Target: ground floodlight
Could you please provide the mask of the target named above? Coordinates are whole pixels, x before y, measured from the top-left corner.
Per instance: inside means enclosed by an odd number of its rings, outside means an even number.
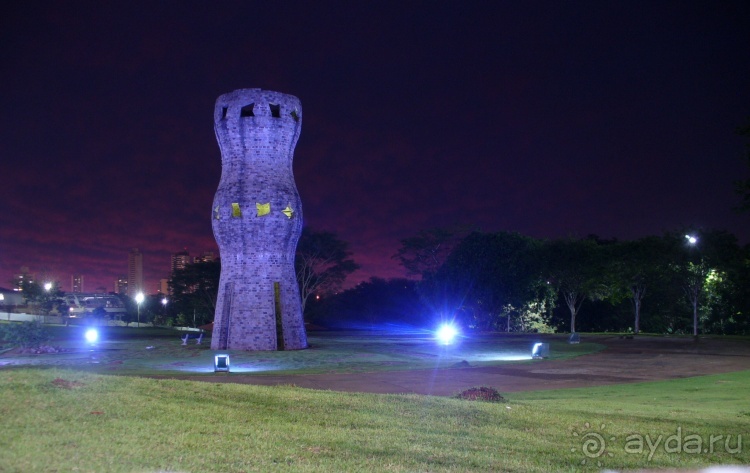
[[[95,343],[98,339],[98,332],[97,330],[92,328],[93,329],[90,329],[85,332],[85,336],[86,340],[90,343]]]
[[[452,324],[448,324],[441,325],[436,334],[437,339],[444,344],[449,344],[453,342],[454,338],[458,335],[458,331]]]
[[[214,370],[216,372],[230,372],[230,362],[229,355],[215,355]]]
[[[534,343],[532,350],[532,359],[538,359],[549,358],[549,343]]]

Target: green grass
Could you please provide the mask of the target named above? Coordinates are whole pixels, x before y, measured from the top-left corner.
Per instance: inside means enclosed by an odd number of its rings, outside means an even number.
[[[233,372],[257,375],[308,373],[347,373],[400,370],[448,368],[465,361],[471,366],[494,366],[529,357],[533,343],[542,340],[550,342],[552,359],[564,359],[601,350],[605,347],[592,341],[570,346],[565,335],[498,334],[468,337],[453,345],[440,347],[429,333],[399,333],[382,332],[311,332],[308,337],[310,348],[305,350],[265,352],[228,351],[231,357]],[[200,346],[190,339],[188,346],[182,346],[180,338],[183,333],[168,329],[152,328],[102,327],[102,342],[92,347],[83,342],[84,326],[51,326],[55,339],[49,344],[72,350],[68,353],[49,355],[7,355],[0,357],[0,366],[37,366],[69,368],[107,374],[142,375],[175,374],[212,374],[214,351],[210,350],[210,338],[204,338]]]
[[[210,370],[213,353],[208,344],[181,346],[180,333],[163,329],[107,328],[103,342],[92,348],[81,344],[83,327],[53,327],[54,344],[71,349],[70,353],[51,355],[20,355],[8,353],[0,357],[0,472],[55,471],[182,471],[186,472],[297,471],[599,471],[603,469],[683,468],[732,463],[750,463],[750,455],[738,443],[738,434],[749,437],[750,409],[746,404],[750,372],[660,382],[580,389],[504,394],[508,402],[496,404],[414,395],[353,394],[307,390],[290,386],[274,387],[148,379],[129,376]],[[467,338],[457,345],[437,347],[428,334],[380,332],[310,333],[310,350],[283,352],[231,352],[233,368],[254,374],[352,372],[448,367],[464,361],[475,367],[508,363],[502,356],[527,352],[539,336],[503,334]],[[568,345],[564,335],[543,336],[551,345],[553,359],[563,359],[600,350],[594,335],[578,345]],[[606,448],[595,450],[600,439]]]
[[[129,472],[173,471],[177,472],[318,471],[471,471],[506,472],[598,471],[604,468],[682,468],[731,463],[750,463],[747,445],[739,454],[727,452],[723,440],[714,445],[714,453],[667,453],[661,445],[649,459],[648,446],[643,454],[625,452],[626,437],[635,435],[657,437],[700,435],[707,443],[710,435],[733,435],[729,450],[737,446],[736,435],[748,435],[750,371],[669,381],[593,388],[506,394],[507,403],[484,403],[426,396],[357,394],[307,390],[290,386],[272,387],[107,376],[70,370],[26,368],[0,371],[0,472],[94,471]],[[592,434],[600,434],[608,446],[599,457],[589,458],[583,453],[584,443],[593,439]]]

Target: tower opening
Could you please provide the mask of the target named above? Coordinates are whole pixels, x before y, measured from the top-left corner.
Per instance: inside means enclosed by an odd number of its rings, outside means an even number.
[[[222,108],[222,119],[225,119],[227,114],[228,109],[229,108],[225,106],[223,107]]]
[[[280,112],[280,105],[278,104],[269,104],[270,109],[271,113],[271,116],[275,118],[279,118],[281,117]]]
[[[240,117],[254,117],[254,111],[253,113],[254,103],[249,104],[242,107],[240,113]]]

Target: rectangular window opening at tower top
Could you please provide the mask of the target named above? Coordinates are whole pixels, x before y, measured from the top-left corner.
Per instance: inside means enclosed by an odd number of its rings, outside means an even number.
[[[249,104],[242,107],[240,113],[240,117],[254,117],[254,111],[253,113],[254,103]]]

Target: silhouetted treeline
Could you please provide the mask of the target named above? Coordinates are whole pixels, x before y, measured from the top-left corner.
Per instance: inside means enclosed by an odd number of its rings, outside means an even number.
[[[420,273],[420,281],[372,279],[346,291],[313,301],[306,312],[306,319],[312,323],[339,328],[376,327],[387,323],[429,328],[444,320],[456,320],[465,329],[487,331],[614,331],[619,332],[748,334],[750,328],[750,246],[740,247],[734,235],[720,231],[682,232],[630,241],[603,240],[596,237],[541,240],[510,232],[456,234],[449,231],[431,231],[403,241],[397,257],[411,274]]]

